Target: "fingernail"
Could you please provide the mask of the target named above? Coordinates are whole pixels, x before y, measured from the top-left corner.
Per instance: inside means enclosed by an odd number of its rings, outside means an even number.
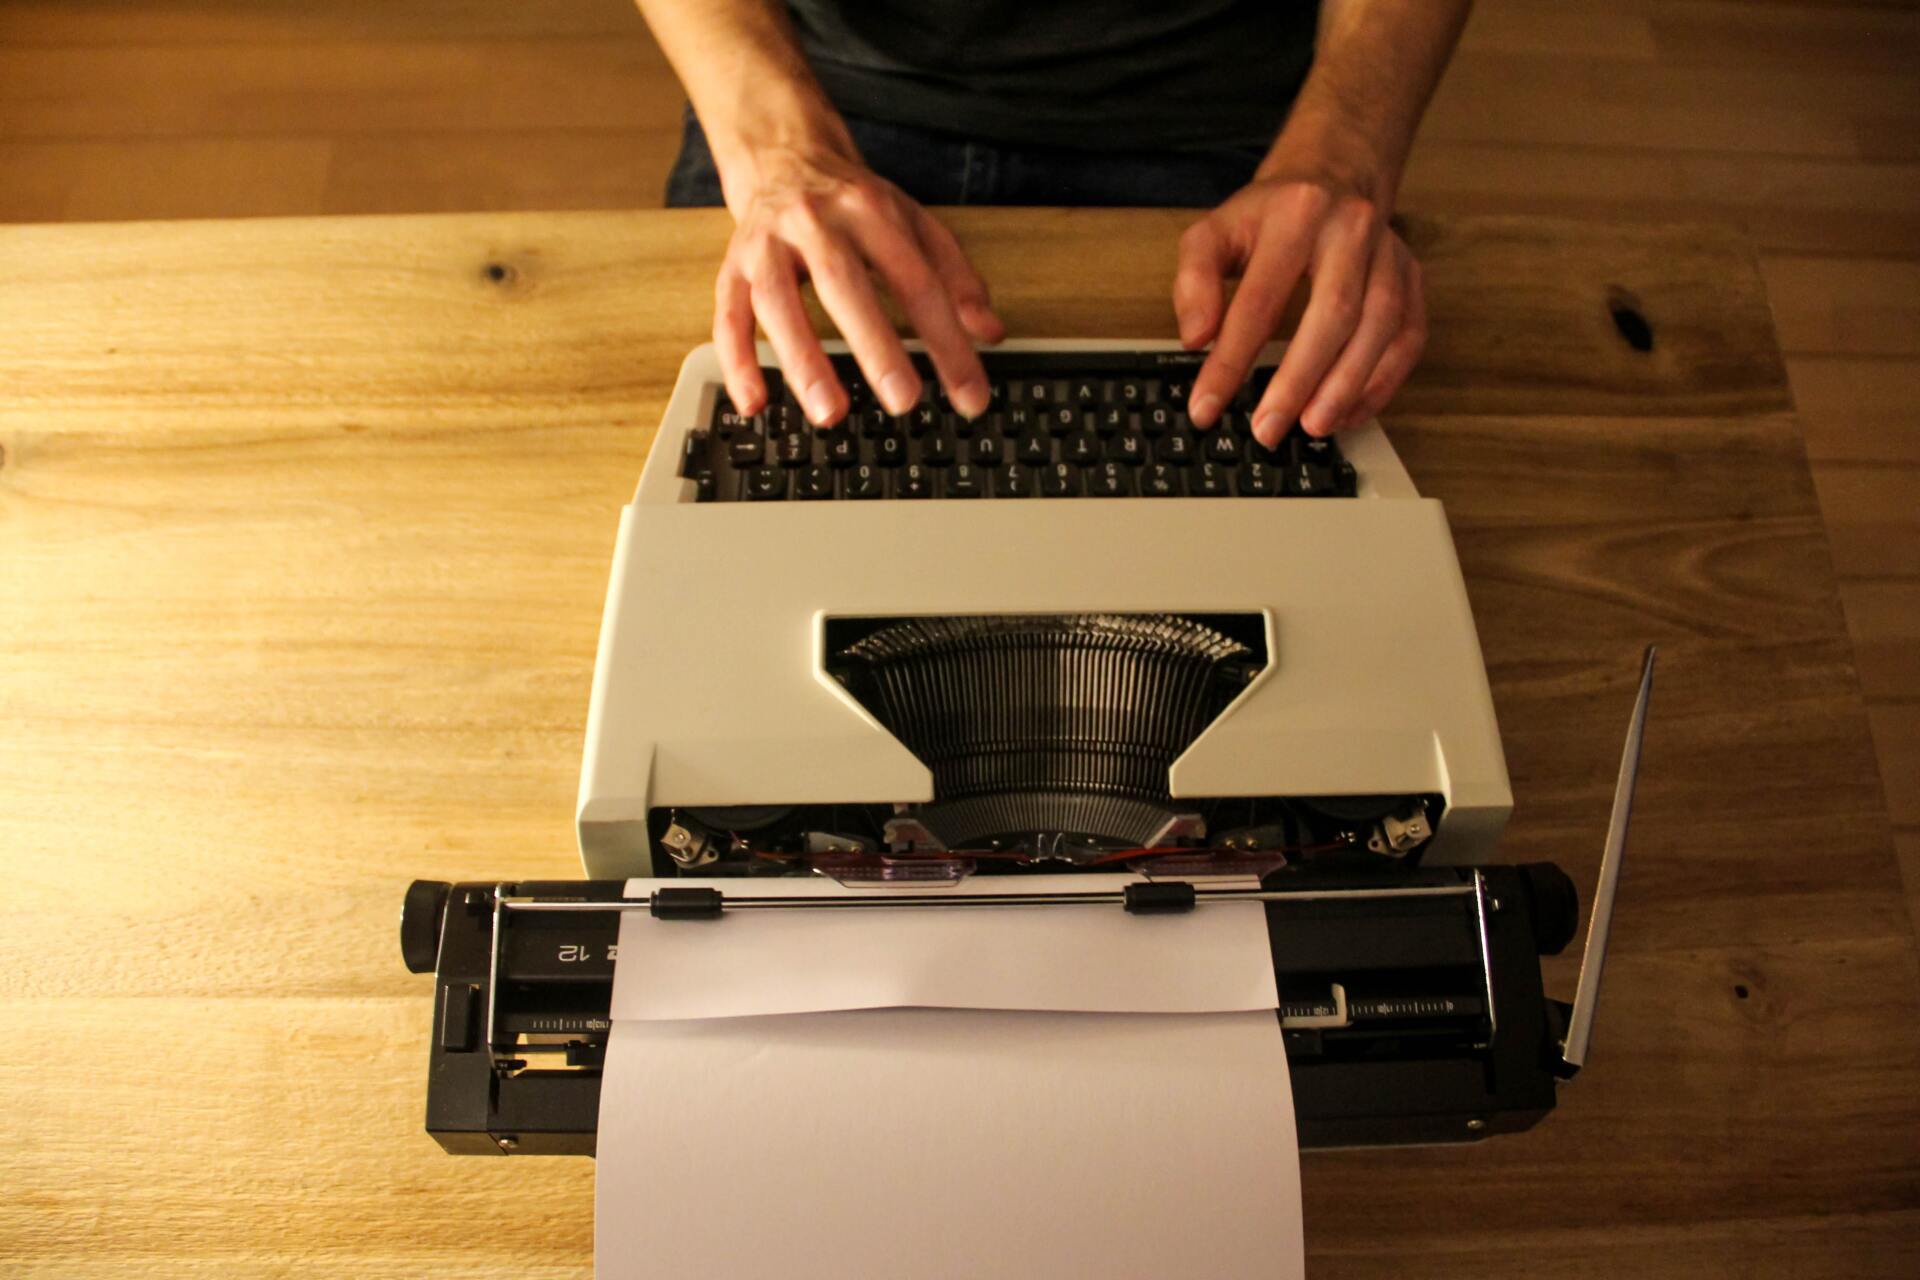
[[[833,384],[829,379],[822,378],[809,385],[806,389],[803,398],[809,418],[817,424],[823,425],[830,421],[837,406]]]
[[[1004,325],[990,307],[980,304],[968,303],[962,305],[960,313],[963,324],[969,331],[977,336],[983,333],[999,334],[1004,332]]]
[[[1196,425],[1209,426],[1213,423],[1224,406],[1223,398],[1213,393],[1206,393],[1194,398],[1190,408],[1190,415]]]
[[[987,384],[982,380],[975,379],[964,383],[952,391],[951,398],[956,408],[967,418],[975,418],[986,411],[990,400],[990,391]]]
[[[895,370],[884,377],[879,388],[881,399],[891,413],[897,415],[907,413],[918,399],[918,391],[914,375],[904,370]]]
[[[1253,433],[1267,448],[1275,447],[1285,430],[1285,424],[1279,413],[1267,412],[1256,417],[1253,426]]]

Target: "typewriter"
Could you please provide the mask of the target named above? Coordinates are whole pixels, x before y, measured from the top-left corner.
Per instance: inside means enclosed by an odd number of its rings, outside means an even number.
[[[1217,427],[1196,431],[1183,412],[1198,357],[1167,344],[1014,341],[984,353],[993,407],[971,422],[954,413],[934,384],[907,415],[882,411],[836,347],[853,408],[831,431],[808,426],[763,348],[773,403],[750,417],[728,403],[710,346],[686,359],[632,503],[622,511],[594,677],[577,814],[583,882],[416,883],[407,890],[400,933],[407,965],[436,979],[426,1127],[449,1152],[592,1153],[620,918],[633,910],[672,920],[742,909],[819,909],[821,898],[778,894],[778,877],[832,877],[848,890],[831,905],[888,910],[953,908],[943,888],[968,881],[971,901],[1031,902],[1037,909],[1191,911],[1232,896],[1263,903],[1303,1147],[1466,1142],[1534,1125],[1585,1061],[1653,667],[1649,651],[1632,715],[1579,985],[1571,1004],[1545,996],[1539,957],[1562,951],[1577,931],[1578,893],[1551,863],[1492,863],[1512,795],[1466,591],[1440,504],[1420,497],[1377,423],[1325,440],[1294,432],[1271,450],[1251,439],[1249,413],[1280,354],[1272,347]],[[1028,898],[1024,878],[1068,872],[1085,879],[1084,893]]]

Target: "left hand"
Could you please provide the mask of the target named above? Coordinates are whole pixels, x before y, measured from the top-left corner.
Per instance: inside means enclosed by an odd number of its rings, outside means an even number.
[[[1405,243],[1387,224],[1385,210],[1353,185],[1326,177],[1259,177],[1189,228],[1182,238],[1173,294],[1182,342],[1191,350],[1213,342],[1213,350],[1194,379],[1188,413],[1197,427],[1212,427],[1251,371],[1258,352],[1275,334],[1292,291],[1303,274],[1311,280],[1309,300],[1299,326],[1253,415],[1253,435],[1272,448],[1297,419],[1310,435],[1325,436],[1365,421],[1379,412],[1404,382],[1424,350],[1427,332],[1421,270]],[[1225,280],[1236,273],[1241,280],[1230,307],[1225,305]]]

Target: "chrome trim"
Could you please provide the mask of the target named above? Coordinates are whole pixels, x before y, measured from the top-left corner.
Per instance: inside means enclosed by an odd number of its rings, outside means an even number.
[[[1656,657],[1656,646],[1649,645],[1645,652],[1639,689],[1631,716],[1616,784],[1611,817],[1594,897],[1576,992],[1561,1050],[1566,1066],[1576,1070],[1584,1064],[1596,1011],[1606,957],[1612,914],[1630,821]]]

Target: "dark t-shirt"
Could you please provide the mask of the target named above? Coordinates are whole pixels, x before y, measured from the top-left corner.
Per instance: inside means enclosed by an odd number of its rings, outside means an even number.
[[[1273,139],[1310,67],[1320,0],[788,0],[801,42],[829,97],[842,112],[999,143],[1109,150],[1264,145]]]

